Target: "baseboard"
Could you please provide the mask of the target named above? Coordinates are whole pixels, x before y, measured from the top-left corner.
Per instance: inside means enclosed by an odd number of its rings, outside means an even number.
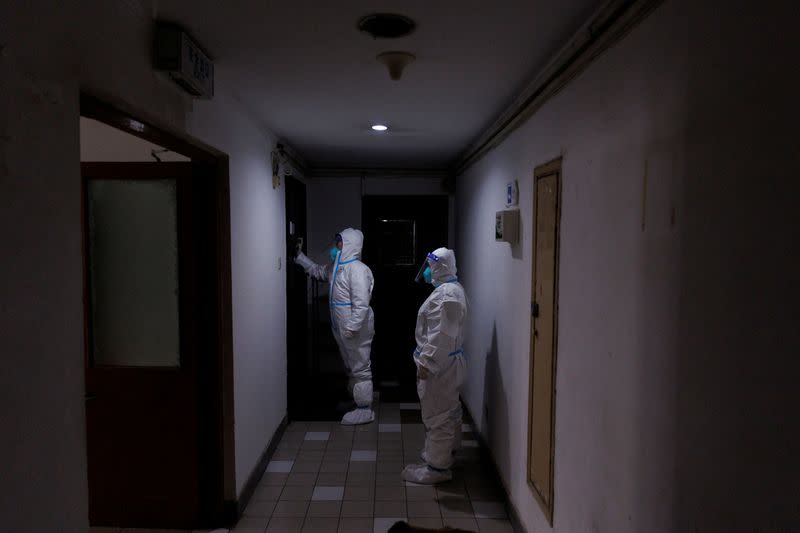
[[[249,476],[247,482],[243,488],[237,502],[231,502],[232,508],[228,511],[234,514],[232,525],[236,523],[241,518],[255,491],[265,471],[267,466],[277,447],[281,439],[288,424],[288,418],[285,416],[274,433],[270,441]]]
[[[233,528],[237,522],[239,517],[238,512],[238,504],[236,500],[225,500],[223,509],[224,517],[224,524],[226,527]]]
[[[476,419],[466,403],[462,400],[463,409],[468,413],[473,425],[473,433],[478,440],[481,446],[487,451],[492,464],[500,479],[504,493],[510,512],[510,520],[513,528],[516,533],[527,533],[519,518],[519,513],[516,507],[510,497],[510,492],[500,471],[493,451],[488,445],[483,435],[477,431],[475,424]]]

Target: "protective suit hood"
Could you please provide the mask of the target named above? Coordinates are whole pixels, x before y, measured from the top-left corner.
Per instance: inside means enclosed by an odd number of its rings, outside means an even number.
[[[343,245],[339,260],[340,263],[346,262],[355,259],[360,259],[363,246],[364,237],[362,232],[356,229],[348,228],[340,232],[342,239]]]
[[[435,286],[457,279],[457,270],[455,254],[452,250],[445,248],[439,248],[432,253],[437,257],[438,261],[431,259],[428,262],[431,268],[432,280]]]

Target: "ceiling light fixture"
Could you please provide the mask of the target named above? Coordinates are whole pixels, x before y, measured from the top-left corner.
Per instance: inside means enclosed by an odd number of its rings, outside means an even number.
[[[380,124],[377,124],[370,127],[375,131],[382,132],[384,132],[388,130],[388,126]]]
[[[415,30],[416,26],[415,22],[411,19],[403,15],[386,13],[376,13],[361,18],[358,22],[358,29],[370,35],[375,39],[381,38],[386,39],[394,39],[407,36]]]
[[[409,63],[413,62],[416,58],[413,54],[401,51],[390,51],[379,54],[376,59],[382,63],[388,68],[391,80],[400,80],[404,69]]]

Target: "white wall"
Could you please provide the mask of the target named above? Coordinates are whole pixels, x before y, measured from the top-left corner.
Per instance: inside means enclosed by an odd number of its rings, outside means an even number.
[[[442,179],[434,177],[432,178],[408,176],[410,177],[368,177],[364,183],[364,195],[437,195],[446,194],[442,184]]]
[[[469,377],[464,396],[492,450],[513,503],[528,532],[550,531],[526,481],[534,167],[563,155],[555,453],[555,531],[566,532],[750,531],[757,527],[799,527],[796,394],[798,345],[797,277],[795,200],[800,159],[796,145],[798,80],[787,75],[799,45],[788,4],[735,2],[722,10],[687,0],[667,0],[655,13],[569,85],[493,152],[459,177],[457,194],[459,266],[472,303],[467,339]],[[505,182],[519,179],[522,216],[521,244],[513,248],[493,241],[494,212],[503,208]],[[647,193],[643,212],[643,181],[647,175]]]
[[[235,436],[237,493],[241,492],[251,472],[287,411],[286,309],[285,188],[273,189],[270,157],[275,141],[271,134],[260,129],[225,91],[224,70],[217,69],[217,83],[223,87],[210,103],[198,102],[189,120],[189,131],[196,137],[230,155],[231,243],[233,315]]]
[[[274,244],[283,238],[283,189],[272,191],[266,166],[271,137],[250,124],[230,102],[229,90],[220,79],[219,97],[190,115],[192,102],[150,68],[151,16],[156,13],[153,0],[75,1],[36,0],[0,3],[0,246],[3,250],[0,265],[0,337],[3,346],[0,379],[0,511],[3,531],[86,532],[88,524],[84,407],[81,230],[80,200],[79,89],[84,89],[113,102],[121,102],[180,131],[189,121],[193,132],[230,152],[231,158],[236,420],[237,483],[240,487],[285,411],[285,348],[283,271],[277,271],[277,257],[284,252]]]

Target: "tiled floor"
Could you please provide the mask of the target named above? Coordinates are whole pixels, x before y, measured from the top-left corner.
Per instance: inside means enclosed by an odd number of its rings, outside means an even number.
[[[419,406],[415,404],[377,404],[376,423],[348,428],[335,422],[293,422],[287,429],[242,519],[231,533],[383,533],[399,519],[424,527],[450,526],[480,533],[511,533],[513,529],[508,519],[504,497],[492,466],[470,432],[469,426],[465,426],[464,446],[458,455],[453,481],[436,487],[414,485],[403,482],[399,474],[407,463],[418,462],[424,439],[424,429],[419,416]]]

